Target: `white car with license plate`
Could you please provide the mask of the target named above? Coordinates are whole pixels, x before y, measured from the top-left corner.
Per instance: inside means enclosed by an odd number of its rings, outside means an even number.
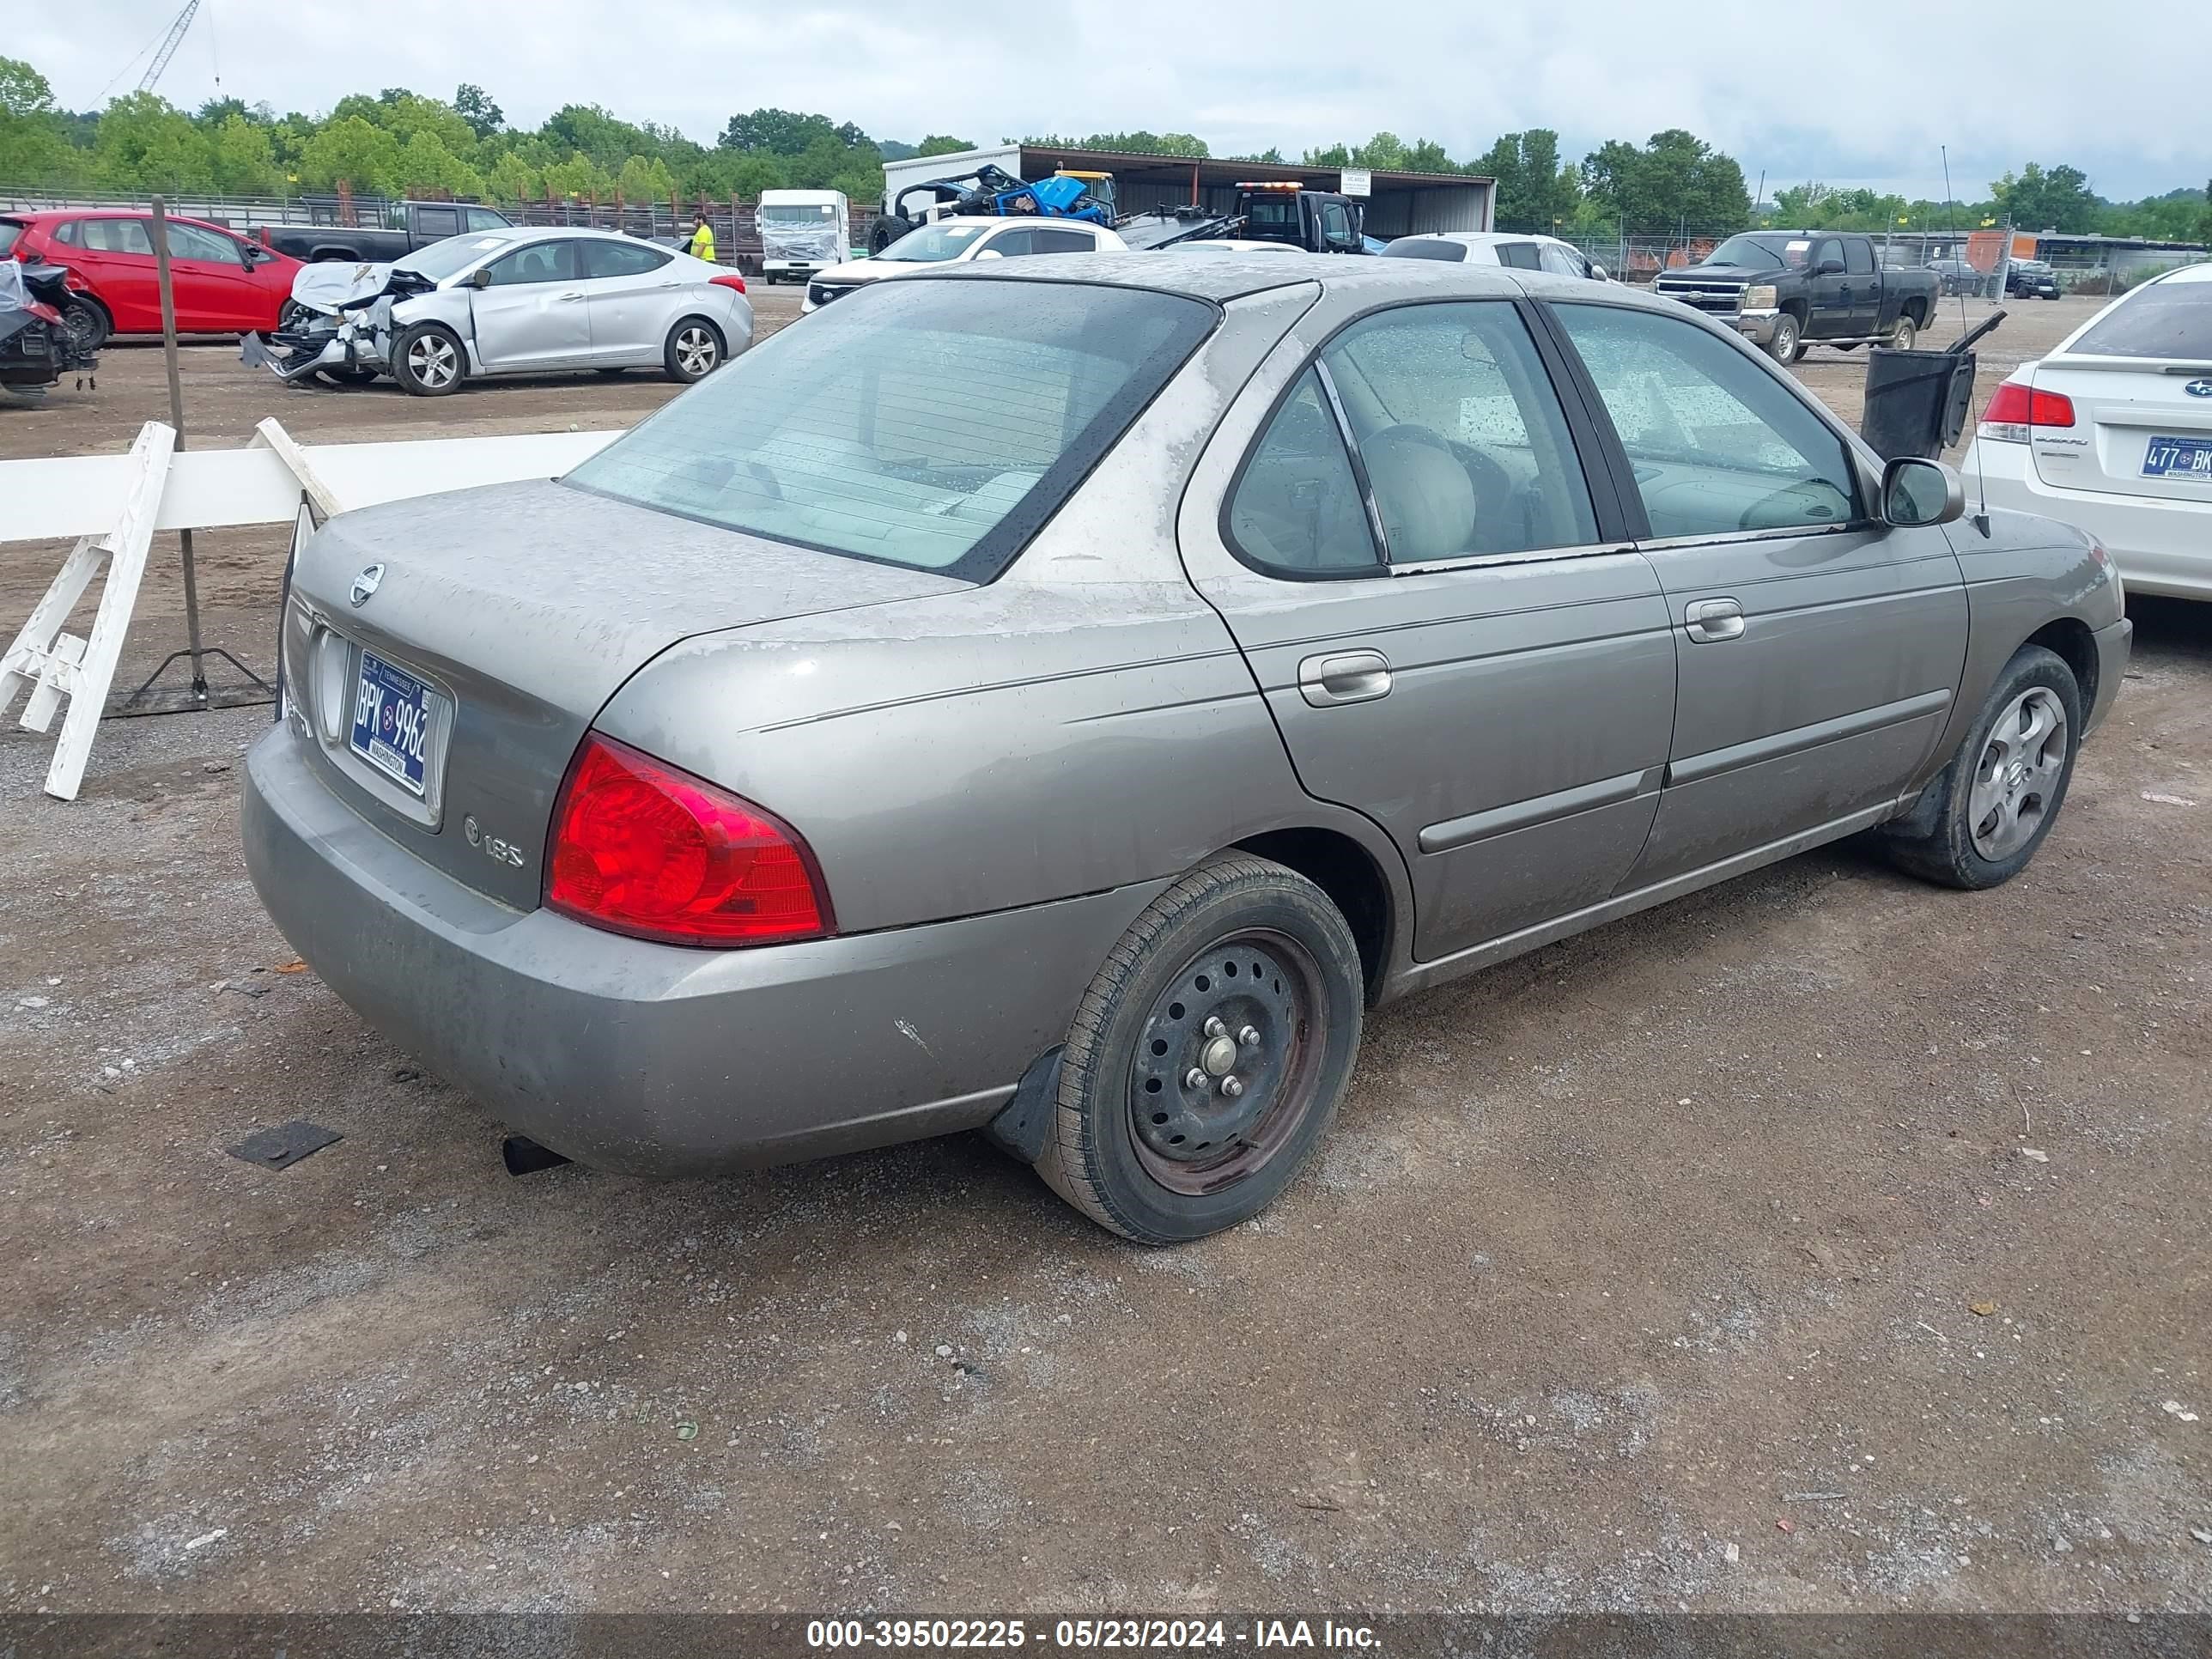
[[[2061,519],[2092,534],[2106,548],[2130,592],[2212,600],[2212,264],[2170,270],[2113,301],[2042,360],[2021,366],[1992,395],[1961,469],[1971,487],[1978,479],[1990,504]]]

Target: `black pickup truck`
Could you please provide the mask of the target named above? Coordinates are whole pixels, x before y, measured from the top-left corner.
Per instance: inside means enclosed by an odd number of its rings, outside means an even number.
[[[507,227],[511,222],[496,210],[475,204],[409,201],[393,204],[385,226],[275,223],[251,225],[247,233],[272,249],[307,263],[343,262],[388,264],[397,262],[416,249],[457,234]]]
[[[1738,330],[1781,363],[1795,362],[1811,343],[1848,347],[1870,343],[1908,349],[1935,315],[1942,279],[1929,269],[1885,268],[1872,240],[1861,234],[1799,231],[1746,233],[1729,237],[1701,265],[1659,274],[1654,292],[1681,301]]]

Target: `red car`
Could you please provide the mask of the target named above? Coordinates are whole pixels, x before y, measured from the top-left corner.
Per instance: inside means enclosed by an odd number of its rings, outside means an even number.
[[[81,349],[94,350],[111,335],[159,333],[161,316],[149,214],[130,210],[66,209],[0,214],[0,255],[27,264],[49,263],[69,267],[70,299],[64,314]],[[301,263],[209,222],[172,216],[167,221],[178,327],[180,331],[234,333],[274,329]]]

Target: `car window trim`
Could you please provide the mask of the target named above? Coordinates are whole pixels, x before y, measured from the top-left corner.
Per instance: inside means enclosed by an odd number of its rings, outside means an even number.
[[[1588,385],[1592,419],[1619,479],[1627,481],[1622,501],[1632,514],[1635,529],[1631,538],[1639,548],[1719,544],[1781,535],[1804,536],[1843,530],[1867,531],[1885,525],[1878,513],[1870,512],[1869,469],[1861,452],[1862,441],[1826,405],[1739,336],[1692,313],[1686,318],[1674,317],[1655,307],[1626,303],[1602,295],[1540,301],[1581,381]],[[1652,314],[1707,330],[1726,341],[1759,372],[1768,374],[1814,414],[1841,445],[1852,483],[1852,516],[1839,524],[1732,532],[1686,538],[1652,538],[1648,515],[1634,482],[1633,465],[1600,394],[1557,310],[1568,304]]]
[[[1346,454],[1368,523],[1369,530],[1382,570],[1387,573],[1392,565],[1388,537],[1368,470],[1334,376],[1322,353],[1316,353],[1310,365]]]
[[[1524,295],[1456,294],[1385,300],[1366,307],[1333,327],[1310,348],[1263,413],[1223,493],[1216,528],[1220,541],[1239,564],[1270,580],[1297,582],[1359,580],[1632,551],[1635,528],[1649,529],[1641,514],[1640,497],[1630,495],[1639,516],[1632,527],[1618,496],[1602,437],[1582,404],[1579,381],[1573,399],[1568,397],[1560,376],[1580,369],[1579,360],[1548,337],[1553,325],[1542,304]],[[1359,448],[1322,358],[1340,335],[1373,315],[1431,304],[1510,304],[1520,317],[1553,392],[1580,465],[1600,538],[1589,544],[1392,565]],[[1351,462],[1380,563],[1339,570],[1293,571],[1256,558],[1241,547],[1230,526],[1230,506],[1281,410],[1291,401],[1308,369],[1319,369],[1324,398]],[[1592,386],[1590,402],[1602,412]]]

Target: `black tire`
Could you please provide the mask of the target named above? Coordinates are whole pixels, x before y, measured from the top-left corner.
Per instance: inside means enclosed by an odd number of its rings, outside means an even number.
[[[668,378],[682,385],[694,384],[722,365],[727,350],[721,330],[707,318],[692,315],[680,319],[671,329],[664,345],[664,368]]]
[[[1975,724],[1949,763],[1927,787],[1911,815],[1881,831],[1885,850],[1900,868],[1934,883],[1965,890],[1989,889],[2010,879],[2027,866],[2057,819],[2067,792],[2081,738],[2083,714],[2080,686],[2070,666],[2053,651],[2030,645],[2016,653],[1994,685]],[[2063,728],[2025,747],[2021,737],[2033,730],[2021,723],[2039,702],[2046,712],[2055,704]],[[1999,802],[1996,833],[1983,833],[1993,822],[1981,808],[1993,799]],[[2008,842],[2003,832],[2015,824],[2025,828],[2019,840]]]
[[[1052,1129],[1036,1170],[1060,1197],[1107,1229],[1139,1243],[1164,1244],[1198,1239],[1249,1219],[1279,1195],[1297,1173],[1331,1122],[1357,1058],[1364,1002],[1358,948],[1344,918],[1317,886],[1281,865],[1241,854],[1200,866],[1155,899],[1116,945],[1081,1000],[1063,1052]],[[1224,1151],[1208,1158],[1205,1134],[1222,1134]]]
[[[872,225],[869,240],[870,255],[878,255],[894,242],[916,228],[915,223],[898,215],[887,214],[879,216]]]
[[[417,397],[448,396],[459,390],[465,380],[467,363],[465,350],[458,336],[442,323],[420,323],[404,331],[392,346],[391,374],[404,392]]]
[[[103,307],[94,301],[79,297],[71,297],[63,307],[63,319],[79,355],[96,352],[106,343],[112,331],[111,320]]]
[[[1784,313],[1776,319],[1774,332],[1764,349],[1773,361],[1784,365],[1795,362],[1804,354],[1801,325],[1792,313]]]
[[[1886,347],[1893,350],[1909,350],[1915,348],[1920,325],[1913,314],[1907,313],[1899,315],[1883,341]]]

